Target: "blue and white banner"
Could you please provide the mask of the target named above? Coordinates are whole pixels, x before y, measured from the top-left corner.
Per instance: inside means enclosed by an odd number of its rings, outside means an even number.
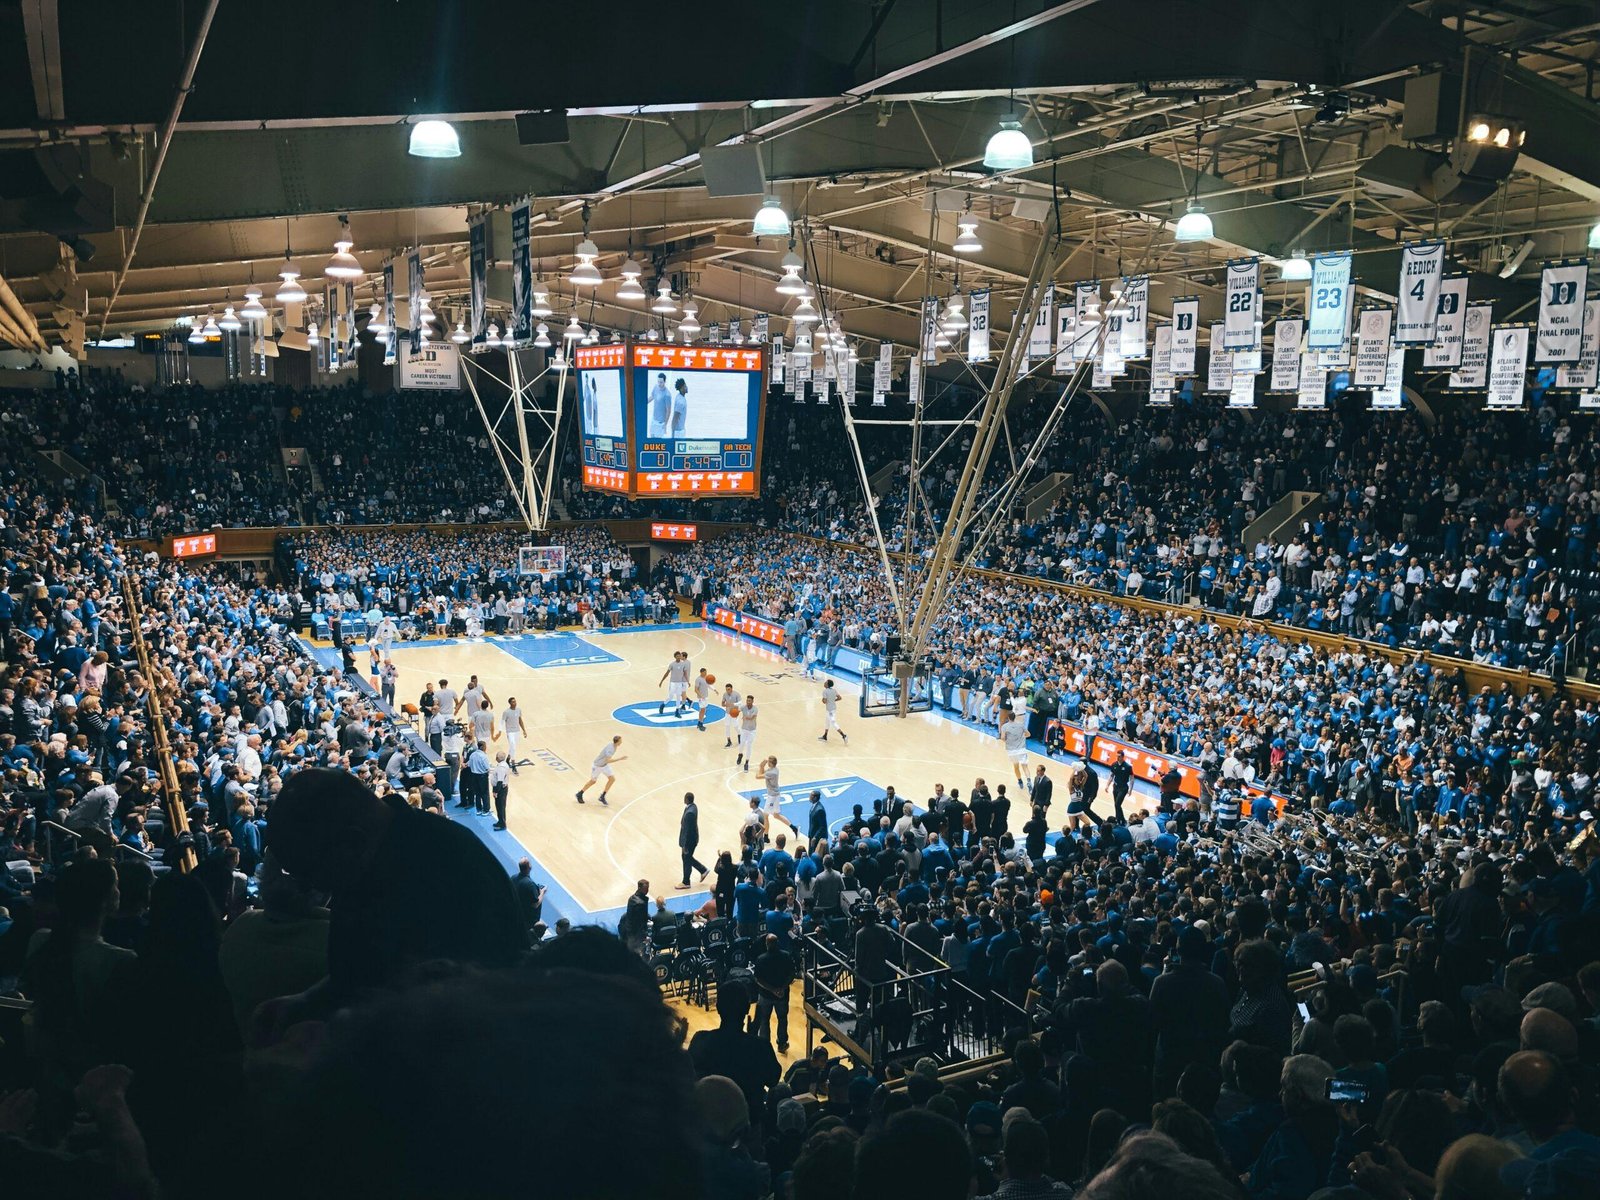
[[[1197,297],[1183,297],[1175,300],[1173,304],[1172,343],[1171,369],[1175,377],[1194,376],[1197,366],[1199,301]]]
[[[1233,383],[1232,354],[1223,346],[1223,323],[1217,322],[1210,325],[1209,361],[1206,391],[1210,393],[1226,393],[1232,391]]]
[[[1384,383],[1372,391],[1371,410],[1399,410],[1403,408],[1403,382],[1406,347],[1391,344],[1387,362]]]
[[[969,362],[988,362],[991,357],[990,326],[990,293],[987,288],[970,292],[967,356]]]
[[[1461,365],[1466,319],[1468,281],[1466,276],[1450,276],[1441,282],[1438,300],[1438,315],[1434,341],[1425,351],[1422,364],[1424,368],[1452,369]]]
[[[752,320],[751,342],[755,344],[766,345],[769,340],[770,317],[768,313],[761,312],[755,314]]]
[[[1050,357],[1053,351],[1054,321],[1054,284],[1048,284],[1044,286],[1028,338],[1027,353],[1030,359],[1042,359]]]
[[[487,220],[479,219],[469,224],[469,274],[470,304],[468,328],[470,339],[469,345],[474,348],[481,346],[486,337],[486,314],[488,262],[487,251]]]
[[[1122,314],[1120,354],[1125,359],[1143,359],[1148,355],[1149,276],[1123,277],[1122,284],[1121,306]]]
[[[1259,327],[1257,323],[1259,308],[1259,258],[1232,261],[1227,264],[1223,332],[1223,347],[1229,351],[1258,349],[1259,345]]]
[[[1317,365],[1315,354],[1308,352],[1302,354],[1297,393],[1297,410],[1322,410],[1326,408],[1326,386],[1327,372]]]
[[[773,334],[770,339],[770,361],[772,374],[771,378],[772,382],[778,385],[784,385],[786,376],[788,363],[785,348],[785,342],[783,334]]]
[[[1074,305],[1066,303],[1058,303],[1056,311],[1056,331],[1053,373],[1062,376],[1071,375],[1076,367],[1072,359],[1072,345],[1075,328],[1076,314]]]
[[[393,365],[396,360],[396,345],[400,335],[396,326],[395,271],[393,260],[383,265],[383,299],[381,320],[387,331],[385,343],[384,365]]]
[[[1157,324],[1154,332],[1153,347],[1151,358],[1150,379],[1152,392],[1171,392],[1175,385],[1175,376],[1172,366],[1173,325],[1169,323]]]
[[[1529,331],[1525,325],[1503,325],[1493,330],[1493,347],[1489,372],[1487,406],[1493,409],[1522,409],[1525,389],[1528,353]]]
[[[1488,386],[1490,349],[1492,333],[1492,305],[1487,303],[1469,304],[1464,328],[1461,364],[1450,374],[1447,386],[1452,389],[1481,390]]]
[[[1392,339],[1393,310],[1388,308],[1369,308],[1361,311],[1358,318],[1358,341],[1355,355],[1352,386],[1365,389],[1383,387],[1386,380]]]
[[[932,364],[937,362],[937,338],[939,327],[939,302],[935,296],[925,296],[922,301],[920,347],[920,359],[923,363]]]
[[[421,298],[423,290],[423,277],[422,258],[419,249],[413,249],[408,256],[408,305],[409,353],[415,355],[422,351],[423,323],[421,312]]]
[[[1588,272],[1587,260],[1578,259],[1546,263],[1542,269],[1535,360],[1541,363],[1576,363],[1581,356],[1581,343]]]
[[[1076,330],[1073,346],[1073,358],[1078,363],[1097,356],[1096,352],[1102,325],[1100,281],[1095,280],[1077,283],[1074,290],[1074,305],[1076,312]]]
[[[1269,391],[1280,393],[1294,392],[1298,391],[1301,354],[1301,345],[1304,322],[1299,318],[1281,318],[1274,325],[1270,386]]]
[[[1305,342],[1308,349],[1320,351],[1335,351],[1348,344],[1353,307],[1352,268],[1353,259],[1351,251],[1314,255],[1312,280],[1309,292],[1308,319]]]
[[[1435,339],[1440,289],[1445,261],[1444,241],[1429,241],[1403,245],[1398,295],[1398,311],[1394,331],[1394,342],[1403,345],[1431,345]]]
[[[732,317],[729,322],[728,341],[735,345],[743,345],[742,319],[737,317]]]
[[[1591,389],[1600,384],[1600,300],[1590,299],[1585,304],[1580,360],[1574,364],[1562,364],[1557,371],[1555,387],[1565,389]]]
[[[531,204],[524,200],[511,210],[511,234],[512,312],[509,324],[515,341],[520,345],[533,338],[532,301],[532,276],[530,238]]]
[[[878,407],[886,407],[886,398],[892,386],[892,364],[893,348],[891,342],[885,341],[880,344],[878,355],[874,363],[873,396],[872,405]]]
[[[708,343],[713,346],[721,344],[723,340],[722,326],[720,322],[713,322],[708,325],[706,330]]]

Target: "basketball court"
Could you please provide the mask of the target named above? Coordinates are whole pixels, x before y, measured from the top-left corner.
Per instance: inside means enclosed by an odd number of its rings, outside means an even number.
[[[967,793],[976,778],[1011,784],[1011,767],[994,731],[932,713],[863,719],[858,716],[859,681],[842,671],[834,676],[840,689],[839,720],[850,740],[818,741],[823,729],[822,674],[809,681],[800,666],[746,638],[694,622],[586,634],[570,631],[396,644],[392,656],[399,671],[397,700],[415,703],[426,682],[447,679],[458,692],[475,673],[498,711],[512,695],[524,711],[528,732],[518,754],[524,764],[510,782],[507,833],[490,832],[491,819],[450,809],[451,816],[483,826],[479,834],[512,862],[525,852],[536,863],[535,875],[550,888],[545,911],[581,922],[614,921],[641,877],[676,908],[699,907],[710,892],[697,884],[687,893],[672,890],[682,877],[677,838],[683,793],[693,790],[699,804],[701,839],[696,856],[709,867],[723,848],[738,853],[738,829],[750,796],[766,792],[759,775],[735,767],[737,747],[727,748],[720,706],[709,710],[706,731],[697,731],[693,710],[657,712],[667,688],[657,684],[676,650],[688,651],[695,673],[704,665],[717,679],[713,699],[731,681],[741,695],[754,694],[760,714],[754,756],[778,755],[784,817],[805,828],[811,789],[820,788],[835,828],[860,803],[868,812],[889,784],[920,807],[939,782]],[[623,737],[608,806],[598,803],[599,782],[579,806],[572,793],[588,779],[594,757],[617,733]],[[1014,800],[1012,828],[1027,819]]]

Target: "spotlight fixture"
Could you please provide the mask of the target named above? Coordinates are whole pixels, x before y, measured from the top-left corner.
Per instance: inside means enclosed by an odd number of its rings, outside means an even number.
[[[1179,242],[1194,242],[1208,240],[1213,237],[1213,224],[1211,219],[1197,202],[1191,202],[1185,214],[1179,219],[1175,231],[1175,239]]]
[[[957,253],[966,254],[976,253],[982,250],[982,245],[976,235],[977,223],[967,212],[961,216],[957,222],[959,233],[952,245],[952,250]]]
[[[798,296],[806,294],[807,288],[801,276],[804,264],[800,257],[791,249],[780,264],[784,274],[775,287],[776,292],[781,295]]]
[[[499,325],[491,322],[487,328],[485,336],[484,345],[488,348],[499,348],[501,344],[500,331]]]
[[[236,314],[233,306],[230,304],[225,307],[224,315],[217,323],[220,330],[234,332],[242,329],[242,322]]]
[[[451,341],[458,345],[465,344],[470,340],[470,336],[464,328],[464,322],[459,321],[451,336]]]
[[[648,298],[640,283],[643,270],[640,264],[630,256],[623,264],[620,270],[621,283],[616,294],[619,300],[640,301]]]
[[[548,287],[540,280],[535,280],[532,286],[532,304],[530,312],[533,317],[540,319],[550,317],[553,313],[548,300]]]
[[[1000,122],[999,130],[988,139],[983,160],[983,166],[995,171],[1012,171],[1032,166],[1034,162],[1033,148],[1028,138],[1021,130],[1020,123],[1013,114]]]
[[[677,305],[672,296],[670,282],[663,278],[658,284],[657,294],[650,307],[652,312],[659,314],[668,315],[677,312]]]
[[[787,237],[791,229],[790,219],[777,198],[773,196],[766,196],[754,218],[752,233],[754,237]]]
[[[320,337],[318,323],[314,321],[308,323],[306,336],[307,344],[314,346],[320,344]]]
[[[382,319],[382,309],[379,302],[374,301],[369,310],[369,319],[366,329],[375,336],[387,335],[388,329]]]
[[[360,263],[351,252],[353,245],[350,233],[348,216],[340,216],[341,231],[339,239],[335,241],[335,253],[328,261],[324,268],[324,276],[341,280],[360,278],[364,273]]]
[[[1467,123],[1466,138],[1469,142],[1479,144],[1490,144],[1499,149],[1520,148],[1526,142],[1526,130],[1519,122],[1506,118],[1484,115],[1474,115]]]
[[[1303,251],[1296,250],[1290,257],[1279,262],[1280,279],[1284,281],[1306,281],[1312,278],[1312,265],[1305,256]]]
[[[409,136],[408,153],[412,156],[426,158],[455,158],[461,155],[460,141],[456,131],[449,122],[441,120],[422,120],[413,125]]]
[[[563,332],[563,338],[567,341],[576,341],[584,337],[584,329],[575,314],[570,317],[569,322]]]
[[[533,344],[536,348],[547,349],[551,347],[551,341],[549,335],[549,326],[543,323],[536,325],[536,334]]]
[[[261,302],[262,290],[253,284],[245,290],[246,303],[240,309],[239,316],[251,320],[266,320],[267,312]]]

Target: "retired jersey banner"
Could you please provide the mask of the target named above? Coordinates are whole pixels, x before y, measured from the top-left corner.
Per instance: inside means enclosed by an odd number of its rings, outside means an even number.
[[[531,203],[524,201],[511,210],[512,318],[509,325],[517,343],[521,344],[533,338],[532,298],[533,275],[530,243]]]
[[[1258,347],[1258,326],[1259,258],[1229,261],[1226,271],[1225,302],[1223,330],[1223,347],[1229,351],[1254,349]]]
[[[1526,381],[1529,329],[1524,325],[1497,326],[1493,332],[1493,346],[1489,371],[1487,404],[1489,408],[1522,408]]]
[[[1210,339],[1208,373],[1206,391],[1210,393],[1226,393],[1232,391],[1233,383],[1232,354],[1223,346],[1223,324],[1219,322],[1210,325]]]
[[[769,336],[770,316],[766,313],[756,313],[752,319],[751,342],[763,345],[768,344]]]
[[[393,365],[396,361],[396,348],[399,336],[396,324],[395,279],[395,266],[391,261],[384,264],[383,271],[383,297],[382,320],[386,329],[384,365]]]
[[[1298,389],[1301,353],[1301,345],[1304,322],[1298,318],[1286,318],[1276,321],[1274,328],[1270,390],[1274,392],[1294,392]]]
[[[1172,356],[1173,325],[1164,323],[1156,326],[1154,333],[1154,339],[1150,371],[1150,380],[1152,392],[1169,392],[1175,387],[1175,379],[1171,364]]]
[[[991,356],[990,331],[990,293],[988,289],[971,291],[967,351],[967,357],[970,362],[988,362]]]
[[[1565,389],[1591,389],[1600,384],[1600,300],[1590,299],[1585,304],[1580,360],[1575,364],[1562,364],[1557,371],[1555,387]]]
[[[1438,315],[1438,304],[1445,257],[1443,240],[1407,244],[1402,249],[1402,260],[1398,294],[1399,305],[1394,331],[1394,342],[1403,345],[1431,345],[1435,340]]]
[[[1355,355],[1352,386],[1359,388],[1380,388],[1384,386],[1388,367],[1393,317],[1393,310],[1386,308],[1369,308],[1361,311],[1358,318],[1358,343]]]
[[[1054,323],[1054,284],[1047,284],[1043,289],[1030,332],[1027,347],[1027,353],[1030,359],[1042,359],[1050,357],[1053,349]]]
[[[1446,277],[1441,283],[1438,299],[1438,313],[1434,342],[1426,349],[1422,364],[1424,368],[1455,368],[1461,364],[1465,329],[1468,281],[1465,276]]]
[[[1353,305],[1352,269],[1353,257],[1349,251],[1313,256],[1313,271],[1308,303],[1308,324],[1305,339],[1308,349],[1334,352],[1348,343]]]
[[[787,372],[787,359],[783,334],[773,334],[770,341],[771,349],[771,383],[781,386],[785,384]]]
[[[1487,387],[1492,326],[1492,305],[1486,304],[1469,304],[1464,329],[1461,365],[1449,375],[1448,386],[1453,389],[1479,390]]]
[[[421,297],[423,289],[423,271],[420,250],[413,250],[408,255],[407,263],[408,273],[407,285],[408,311],[408,354],[417,355],[421,353],[423,331],[421,313]]]
[[[1584,316],[1584,298],[1587,285],[1588,265],[1586,260],[1565,260],[1545,264],[1542,273],[1536,344],[1535,361],[1542,363],[1560,362],[1575,363],[1581,356],[1581,341]]]
[[[1148,314],[1149,276],[1123,278],[1121,302],[1122,316],[1120,353],[1124,359],[1144,359],[1148,353]]]
[[[1075,306],[1065,303],[1059,303],[1056,310],[1056,330],[1053,372],[1058,375],[1071,375],[1075,366],[1072,357],[1072,344],[1075,331]]]
[[[1171,369],[1175,376],[1193,376],[1196,371],[1198,342],[1198,319],[1199,301],[1197,297],[1184,297],[1174,300],[1172,330],[1172,356]]]
[[[1098,280],[1076,283],[1074,291],[1074,305],[1076,312],[1076,332],[1073,348],[1074,361],[1081,362],[1095,356],[1102,321],[1100,284]]]
[[[1370,406],[1372,410],[1400,410],[1403,406],[1403,382],[1406,347],[1391,344],[1386,364],[1385,377],[1382,385],[1373,389]]]
[[[1326,386],[1327,372],[1316,365],[1316,356],[1311,353],[1302,353],[1297,393],[1297,410],[1321,410],[1326,408]]]
[[[482,345],[486,335],[486,313],[488,264],[487,247],[487,220],[477,220],[469,226],[470,317],[468,327],[471,345],[475,347]]]
[[[919,359],[924,363],[931,364],[937,362],[937,337],[939,329],[939,303],[937,297],[925,296],[922,301],[922,315]]]

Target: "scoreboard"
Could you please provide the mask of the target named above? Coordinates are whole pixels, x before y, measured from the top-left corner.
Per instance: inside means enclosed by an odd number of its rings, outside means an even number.
[[[583,455],[583,486],[640,498],[666,495],[751,497],[759,495],[761,439],[766,388],[766,347],[679,346],[653,343],[578,348],[575,357]]]

